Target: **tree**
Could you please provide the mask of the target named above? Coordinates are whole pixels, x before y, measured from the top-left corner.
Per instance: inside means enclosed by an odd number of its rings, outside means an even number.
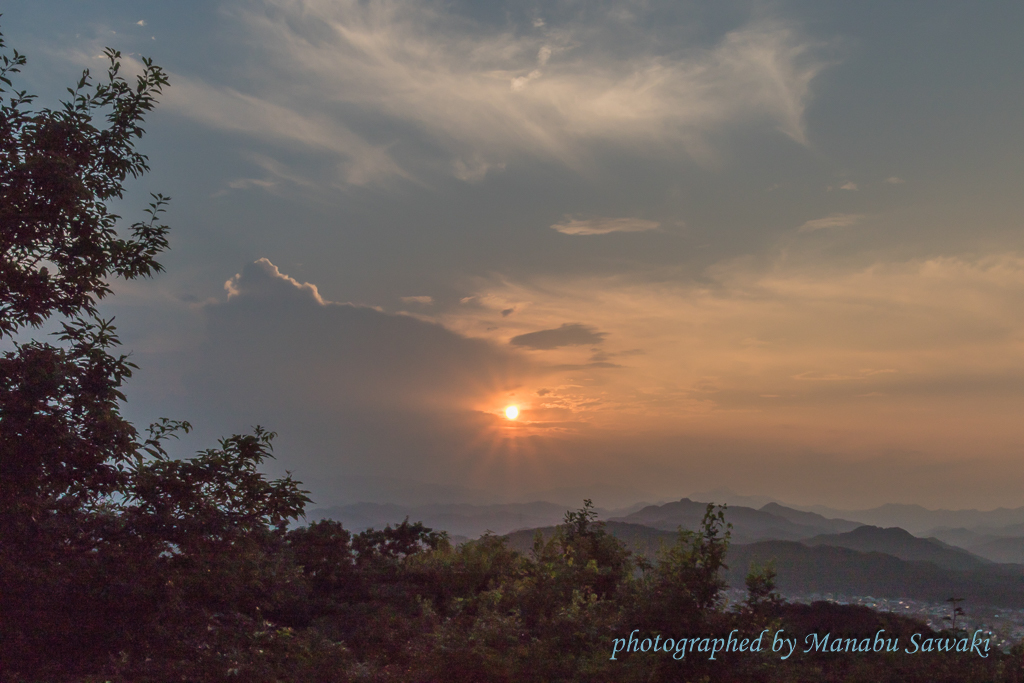
[[[703,623],[706,616],[719,606],[721,591],[727,586],[720,573],[726,568],[725,559],[731,533],[731,525],[725,523],[724,506],[717,509],[713,504],[708,504],[700,528],[695,532],[679,528],[678,543],[664,551],[655,568],[654,589],[665,612],[667,620],[666,625],[679,624],[680,619],[693,619],[697,623]]]
[[[780,595],[776,590],[776,583],[777,573],[774,566],[774,561],[769,561],[762,566],[752,562],[745,580],[747,591],[747,597],[742,605],[741,612],[748,620],[752,620],[755,626],[760,624],[777,613],[783,602]]]
[[[957,618],[964,615],[965,611],[958,605],[965,600],[961,597],[950,597],[945,602],[951,603],[951,612],[949,616],[943,616],[944,621],[950,622],[952,631],[956,632],[957,628]]]
[[[655,564],[636,585],[635,593],[624,607],[626,617],[621,623],[642,633],[693,637],[722,632],[721,591],[727,586],[722,576],[732,526],[725,523],[724,508],[708,503],[699,529],[695,531],[679,528],[675,544],[662,549]],[[690,657],[681,660],[643,655],[626,661],[636,680],[700,680],[706,660]]]
[[[11,77],[27,62],[22,54],[3,55],[0,83],[0,341],[27,326],[38,326],[55,314],[66,317],[58,346],[36,342],[18,345],[0,361],[0,507],[6,518],[38,515],[38,504],[52,505],[70,497],[72,506],[109,493],[117,488],[124,466],[140,451],[136,430],[119,415],[120,387],[135,366],[125,356],[108,353],[119,343],[111,323],[96,318],[96,302],[111,292],[108,277],[139,278],[163,270],[155,257],[167,247],[167,227],[157,222],[169,198],[155,194],[148,220],[132,225],[129,238],[117,233],[118,216],[108,210],[107,201],[124,196],[123,182],[148,170],[146,156],[136,151],[133,144],[144,132],[141,123],[168,82],[164,72],[147,58],[133,88],[120,74],[120,53],[107,49],[108,66],[106,81],[94,84],[87,69],[60,109],[29,110],[35,96],[11,89]]]
[[[19,589],[0,591],[1,633],[4,663],[44,661],[53,635],[71,629],[79,619],[59,603],[72,597],[53,587],[79,586],[77,576],[91,575],[81,566],[96,550],[96,535],[108,520],[103,502],[127,483],[127,466],[143,452],[135,428],[120,416],[121,386],[134,367],[124,355],[110,355],[119,342],[111,323],[96,318],[95,302],[110,292],[107,276],[142,277],[161,269],[154,257],[167,246],[166,227],[157,223],[167,198],[156,195],[147,221],[134,225],[127,239],[116,234],[117,216],[107,210],[106,201],[123,195],[123,180],[147,170],[145,157],[134,150],[144,116],[168,81],[162,71],[147,59],[134,87],[119,75],[119,53],[108,50],[107,81],[95,85],[86,70],[60,110],[30,110],[34,96],[12,89],[11,77],[27,62],[22,54],[3,55],[0,71],[0,341],[28,326],[37,326],[55,314],[65,316],[57,346],[36,341],[16,345],[0,359],[0,570],[5,585]],[[98,126],[93,121],[101,114],[106,121]],[[31,632],[22,626],[35,622]]]
[[[121,54],[108,48],[104,53],[109,61],[106,81],[94,84],[87,69],[60,109],[34,112],[26,108],[36,98],[18,90],[4,96],[0,117],[0,334],[10,335],[24,325],[37,326],[56,312],[65,316],[94,315],[96,301],[111,292],[107,279],[112,274],[129,280],[163,270],[154,257],[167,248],[167,228],[154,220],[168,198],[156,194],[149,220],[133,224],[130,238],[117,235],[118,216],[108,211],[107,201],[123,197],[125,179],[148,172],[147,157],[134,149],[134,142],[145,133],[141,125],[168,81],[164,72],[145,57],[134,88],[119,74]],[[27,60],[15,51],[13,58],[2,55],[0,95],[12,86],[9,74],[17,73]],[[97,127],[95,119],[105,111],[106,126]]]
[[[12,78],[27,62],[22,54],[0,54],[0,338],[12,342],[15,334],[57,315],[62,326],[56,343],[15,343],[0,358],[0,672],[18,680],[72,680],[116,669],[131,679],[188,678],[208,664],[227,672],[227,662],[262,661],[260,653],[276,651],[274,631],[263,627],[263,614],[283,601],[301,574],[282,551],[286,523],[299,517],[308,498],[291,476],[269,482],[257,469],[271,454],[272,434],[257,427],[253,435],[235,435],[190,460],[171,460],[161,444],[189,423],[161,420],[143,437],[120,413],[123,385],[135,367],[117,348],[120,344],[111,322],[98,317],[97,302],[111,292],[109,279],[147,277],[163,270],[156,257],[168,247],[166,226],[159,222],[169,198],[154,194],[146,220],[133,224],[123,236],[107,203],[124,195],[123,181],[148,171],[147,158],[135,149],[145,118],[169,80],[148,58],[133,85],[120,75],[120,53],[108,49],[106,78],[97,84],[86,70],[59,109],[31,110],[34,96],[12,89]]]

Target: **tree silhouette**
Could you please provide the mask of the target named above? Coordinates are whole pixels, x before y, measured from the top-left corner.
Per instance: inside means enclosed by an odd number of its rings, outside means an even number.
[[[136,367],[121,353],[113,324],[98,317],[97,302],[111,292],[110,278],[143,278],[163,270],[156,257],[168,247],[166,226],[159,222],[169,198],[154,194],[145,219],[121,234],[108,202],[123,197],[125,180],[148,171],[147,158],[135,149],[145,118],[169,80],[147,57],[133,84],[120,75],[120,53],[107,48],[108,69],[99,83],[86,70],[59,109],[31,109],[35,96],[12,89],[12,78],[27,62],[22,54],[0,56],[0,340],[12,345],[0,358],[0,673],[15,680],[65,680],[109,669],[115,659],[126,672],[140,662],[171,658],[195,668],[214,638],[243,653],[274,650],[266,642],[250,647],[265,608],[272,608],[298,570],[280,565],[285,523],[299,517],[308,499],[290,477],[268,482],[257,468],[270,454],[272,434],[258,428],[253,435],[231,437],[188,461],[170,459],[161,444],[189,424],[164,419],[143,436],[121,414],[122,386]],[[61,320],[55,344],[36,341],[13,343],[13,335],[56,316]]]
[[[951,622],[951,629],[955,632],[957,629],[957,618],[965,614],[964,610],[959,605],[959,603],[963,602],[965,598],[959,597],[951,597],[944,601],[951,604],[951,611],[949,616],[943,617],[943,621]]]

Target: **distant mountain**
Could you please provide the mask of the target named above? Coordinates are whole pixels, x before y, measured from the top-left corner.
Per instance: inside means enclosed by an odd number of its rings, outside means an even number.
[[[388,524],[395,525],[402,522],[407,516],[411,522],[421,521],[428,527],[471,538],[476,538],[489,530],[501,534],[520,528],[545,526],[561,522],[566,512],[565,506],[547,503],[507,504],[498,505],[438,504],[411,506],[371,503],[357,503],[313,510],[307,516],[312,520],[329,518],[340,522],[350,531],[361,531],[371,527],[379,529]]]
[[[1024,523],[1016,523],[1012,524],[999,526],[992,526],[984,525],[973,527],[972,531],[980,534],[1001,537],[1024,537]]]
[[[1024,564],[1024,528],[1020,525],[1009,525],[1004,527],[979,527],[975,529],[955,528],[938,528],[931,530],[929,534],[945,542],[967,550],[979,556],[995,562],[1007,562]]]
[[[964,528],[950,528],[941,527],[928,530],[923,535],[927,537],[934,537],[948,544],[965,549],[978,545],[995,537],[982,534],[975,531]]]
[[[828,546],[852,549],[864,552],[880,552],[907,561],[926,561],[946,569],[959,570],[968,570],[977,569],[992,563],[963,549],[949,545],[935,538],[919,538],[898,527],[884,528],[873,526],[861,526],[847,533],[822,535],[800,541],[806,546]]]
[[[820,526],[794,522],[784,517],[766,511],[740,506],[729,506],[726,513],[726,521],[733,525],[732,536],[734,543],[746,543],[768,539],[798,540],[834,531],[835,526],[827,522]],[[697,529],[706,510],[706,504],[684,498],[679,501],[657,506],[651,505],[625,517],[614,517],[609,520],[648,526],[661,530],[674,531],[680,526],[686,529]]]
[[[566,506],[547,502],[484,505],[454,504],[401,505],[374,503],[358,503],[311,510],[307,515],[308,520],[332,519],[341,522],[347,530],[359,532],[371,527],[379,529],[388,524],[393,526],[402,522],[407,516],[411,522],[421,521],[426,526],[436,530],[444,530],[453,535],[475,538],[489,531],[499,534],[505,534],[518,529],[549,526],[562,522],[567,510]],[[635,507],[617,510],[596,509],[600,518],[631,513]]]
[[[610,534],[623,542],[627,549],[634,553],[653,559],[657,557],[658,552],[662,546],[672,546],[678,538],[678,532],[673,532],[654,529],[646,526],[621,522],[610,521],[605,523],[605,530]],[[546,542],[554,534],[556,526],[549,526],[537,529],[526,529],[513,532],[507,535],[509,547],[522,553],[527,554],[532,550],[535,536],[539,530]]]
[[[770,503],[779,503],[777,499],[769,496],[757,495],[745,495],[737,494],[727,488],[718,488],[711,491],[693,492],[685,496],[691,500],[713,502],[717,504],[726,504],[730,506],[740,506],[758,509]]]
[[[822,529],[826,529],[831,533],[841,533],[853,530],[863,525],[859,522],[842,519],[830,519],[816,513],[797,510],[773,502],[762,506],[760,510],[788,520],[796,524]]]
[[[1024,564],[1024,538],[1008,538],[997,537],[970,546],[970,552],[994,562]]]
[[[868,596],[941,602],[950,596],[965,597],[967,605],[980,604],[1019,609],[1024,607],[1024,566],[1013,564],[991,564],[967,571],[958,571],[940,567],[930,562],[908,561],[878,552],[865,553],[852,549],[828,546],[809,546],[802,543],[786,541],[764,541],[752,544],[731,546],[726,559],[729,567],[726,578],[731,586],[743,586],[743,581],[752,561],[761,564],[773,559],[777,577],[777,585],[780,591],[791,594],[825,593]]]
[[[791,506],[798,509],[817,513],[830,518],[841,518],[860,522],[864,524],[885,527],[897,526],[907,530],[916,535],[937,528],[960,528],[975,529],[981,527],[1001,527],[1024,524],[1024,507],[1009,509],[1004,507],[988,511],[970,510],[930,510],[919,505],[897,504],[887,504],[867,510],[839,510],[822,506]]]
[[[819,545],[812,546],[790,541],[762,541],[751,544],[731,544],[726,557],[727,571],[724,577],[730,586],[743,587],[752,562],[762,565],[770,560],[774,562],[779,590],[785,594],[831,593],[837,595],[856,595],[940,602],[951,596],[964,597],[968,605],[983,604],[1016,609],[1024,608],[1024,564],[981,564],[971,570],[955,570],[942,567],[932,562],[904,560],[881,552],[864,552],[848,548]],[[621,522],[606,522],[606,530],[621,541],[633,552],[655,559],[659,548],[676,543],[677,533]],[[525,554],[531,551],[536,531],[548,540],[555,531],[554,525],[545,528],[521,530],[508,534],[508,546]]]
[[[1024,562],[1024,508],[983,512],[975,510],[930,510],[914,505],[886,505],[872,510],[844,511],[816,507],[817,513],[771,502],[758,509],[739,505],[729,507],[725,518],[733,525],[732,540],[734,544],[746,544],[764,540],[803,541],[825,535],[841,535],[853,531],[864,522],[869,526],[899,526],[919,536],[926,535],[994,562]],[[568,506],[547,502],[481,505],[459,503],[445,504],[420,504],[357,503],[310,510],[307,514],[308,521],[330,518],[342,522],[347,529],[355,532],[397,524],[407,517],[412,521],[421,521],[430,528],[447,531],[452,537],[476,538],[489,531],[502,535],[520,529],[551,527],[563,521]],[[599,518],[634,525],[642,525],[664,532],[675,532],[676,528],[697,529],[704,514],[706,503],[685,499],[659,505],[638,504],[622,509],[598,509]],[[899,550],[897,545],[851,545],[852,541],[820,539],[814,542],[889,553],[904,559],[926,559],[935,546],[917,546],[924,555],[915,555],[909,547]],[[955,556],[947,552],[931,559],[947,567],[963,566],[963,556]],[[906,525],[891,522],[875,523],[870,520],[902,520]],[[970,525],[944,524],[959,519],[966,520]]]

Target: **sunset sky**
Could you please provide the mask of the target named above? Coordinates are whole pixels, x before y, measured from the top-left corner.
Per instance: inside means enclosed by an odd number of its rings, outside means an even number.
[[[185,454],[258,423],[279,433],[274,474],[290,470],[312,490],[318,505],[360,501],[580,501],[610,506],[722,488],[798,503],[860,508],[887,502],[986,508],[1024,505],[1024,6],[1010,2],[528,2],[288,0],[35,1],[3,3],[0,31],[30,61],[16,82],[52,107],[85,67],[101,74],[105,45],[122,50],[129,73],[145,55],[169,71],[170,83],[140,145],[153,167],[117,209],[131,223],[155,191],[170,195],[171,249],[156,280],[118,284],[104,307],[141,369],[128,385],[126,414],[141,426],[162,415],[191,421],[197,430],[179,444]]]

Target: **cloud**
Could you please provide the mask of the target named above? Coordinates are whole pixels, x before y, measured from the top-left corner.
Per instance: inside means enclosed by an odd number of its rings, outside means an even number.
[[[1024,400],[1010,388],[1024,373],[1024,256],[1012,253],[879,262],[855,267],[823,263],[815,249],[801,254],[792,246],[772,260],[736,259],[719,263],[689,282],[669,268],[616,276],[551,276],[516,282],[504,277],[479,288],[476,297],[532,302],[515,317],[516,330],[558,331],[561,320],[582,318],[605,334],[600,354],[588,343],[585,356],[572,346],[548,351],[544,359],[557,364],[534,388],[555,386],[575,407],[596,399],[603,401],[600,415],[578,411],[576,418],[610,431],[667,430],[697,431],[720,438],[738,430],[788,442],[792,448],[839,449],[847,453],[883,446],[954,456],[959,448],[1003,453],[1017,437],[1015,411],[1024,410]],[[444,314],[449,328],[482,330],[481,320],[494,320],[489,310],[458,308]],[[610,372],[586,364],[614,360],[626,350],[639,348],[647,353],[630,356],[627,366]],[[715,377],[716,393],[696,391],[705,377]],[[872,392],[883,394],[869,405],[857,396]],[[485,333],[498,342],[509,332],[500,329]],[[989,430],[983,438],[973,425],[985,423]],[[783,397],[764,405],[762,395]],[[861,425],[872,424],[869,435]]]
[[[564,234],[577,236],[590,235],[601,235],[616,232],[641,232],[654,230],[660,227],[660,223],[648,220],[633,218],[596,218],[592,219],[569,219],[562,223],[552,225],[551,228]]]
[[[843,228],[852,226],[858,223],[866,217],[864,215],[856,214],[835,213],[823,218],[810,220],[801,225],[799,229],[800,232],[811,232],[824,229]]]
[[[522,91],[530,81],[540,77],[543,73],[537,69],[524,76],[520,76],[516,77],[511,80],[511,90],[514,92]]]
[[[561,364],[552,366],[551,369],[561,371],[572,371],[592,369],[604,369],[619,368],[624,367],[618,364],[602,361],[597,361],[580,364]],[[579,406],[584,407],[598,405],[600,402],[591,401],[577,404]]]
[[[894,373],[898,371],[894,369],[861,369],[855,374],[848,374],[826,373],[811,371],[807,371],[793,376],[793,379],[808,381],[839,381],[862,380],[875,375]]]
[[[135,24],[141,27],[144,27],[148,24],[144,21],[146,20],[140,20]]]
[[[316,285],[299,282],[293,278],[280,272],[278,268],[266,258],[261,258],[251,264],[247,264],[241,273],[237,274],[224,283],[224,287],[230,300],[237,297],[256,298],[276,302],[302,300],[309,300],[323,306],[328,303],[320,295]]]
[[[404,296],[406,297],[401,297],[401,301],[405,303],[413,303],[426,306],[432,305],[435,302],[431,296]]]
[[[269,144],[293,149],[296,144],[315,154],[329,155],[338,163],[339,172],[317,173],[319,182],[325,177],[333,184],[365,185],[396,176],[409,177],[389,155],[384,145],[372,145],[335,117],[274,102],[271,98],[245,94],[229,87],[217,87],[189,77],[173,75],[174,87],[167,90],[162,102],[169,110],[216,129],[253,136]],[[302,184],[311,184],[310,180],[301,178],[297,171],[285,167],[282,162],[264,157],[261,164],[268,172]]]
[[[759,476],[806,477],[803,467],[786,460],[796,453],[816,454],[822,483],[843,464],[895,452],[909,453],[905,462],[952,461],[966,452],[1017,461],[1024,359],[1024,256],[1012,253],[890,261],[843,267],[788,253],[768,262],[740,259],[720,263],[689,283],[659,271],[627,278],[565,275],[523,283],[504,278],[479,286],[477,299],[531,301],[502,324],[549,334],[583,327],[583,338],[533,339],[549,366],[528,362],[519,352],[533,345],[509,346],[507,326],[488,333],[490,341],[460,334],[498,316],[496,308],[457,306],[443,312],[444,325],[366,307],[329,302],[332,297],[261,259],[230,279],[229,298],[193,309],[207,319],[204,341],[188,356],[181,401],[158,412],[194,421],[205,446],[216,436],[263,424],[281,433],[278,461],[321,492],[334,477],[392,474],[511,490],[510,477],[522,490],[585,470],[602,479],[637,476],[612,465],[624,453],[642,453],[653,481],[674,471],[682,482],[713,452],[727,459],[731,468],[761,467]],[[530,439],[501,436],[500,408],[521,405]],[[159,364],[141,358],[140,382]],[[870,471],[876,477],[895,460],[888,456]],[[612,368],[609,360],[629,356],[628,366]]]
[[[892,184],[902,184],[906,182],[904,179],[894,176],[887,178],[885,182]]]
[[[180,402],[167,408],[171,414],[187,416],[208,440],[225,431],[243,431],[258,423],[281,433],[280,449],[289,467],[319,490],[340,472],[363,474],[402,472],[407,475],[471,470],[464,462],[452,464],[498,419],[487,412],[505,407],[508,395],[536,372],[517,350],[486,340],[468,338],[441,325],[404,314],[392,314],[370,307],[328,301],[315,286],[290,277],[265,258],[248,265],[228,281],[228,298],[199,308],[206,321],[204,339],[178,362],[184,367]]]
[[[494,163],[486,161],[476,154],[472,154],[469,159],[463,158],[457,158],[452,163],[453,175],[460,180],[470,183],[477,183],[481,181],[492,171],[503,171],[507,165],[503,162]]]
[[[207,307],[210,339],[205,351],[206,377],[276,378],[275,394],[293,396],[299,406],[320,400],[339,405],[400,405],[410,409],[449,400],[464,403],[485,384],[507,385],[503,378],[525,370],[526,364],[512,353],[487,341],[469,339],[436,324],[407,315],[391,314],[369,307],[324,300],[315,284],[301,282],[283,273],[266,258],[260,258],[226,282],[227,301]]]
[[[549,350],[567,346],[572,346],[600,344],[607,335],[602,332],[598,332],[594,327],[578,323],[564,323],[559,328],[543,330],[519,335],[512,338],[509,343],[514,346],[520,346],[536,350]]]
[[[850,191],[857,191],[858,187],[855,182],[849,181],[841,185],[839,189]]]
[[[304,177],[299,172],[265,155],[253,153],[247,153],[242,155],[249,161],[264,170],[266,178],[239,178],[228,182],[227,187],[211,194],[212,198],[227,195],[232,190],[245,190],[256,187],[275,194],[281,194],[283,188],[288,186],[310,188],[315,186],[314,180]]]
[[[245,91],[178,76],[169,97],[178,113],[210,126],[276,142],[301,143],[316,152],[335,156],[342,165],[341,181],[350,184],[378,183],[392,177],[427,178],[439,168],[467,182],[477,182],[490,170],[523,158],[554,160],[581,171],[592,167],[592,153],[610,143],[624,150],[674,154],[683,151],[706,159],[714,136],[736,126],[770,125],[800,143],[806,143],[803,119],[813,78],[825,67],[815,44],[790,25],[774,20],[757,20],[705,42],[691,44],[668,32],[663,46],[642,31],[624,31],[616,13],[590,12],[555,26],[527,22],[522,26],[483,23],[455,13],[451,6],[423,1],[395,3],[384,0],[266,0],[261,7],[245,5],[237,10],[253,53],[254,85]]]
[[[278,185],[277,181],[254,178],[238,178],[227,183],[227,188],[219,190],[211,194],[211,197],[221,197],[227,195],[230,190],[238,190],[243,191],[252,188],[258,188],[269,191],[273,191]]]

